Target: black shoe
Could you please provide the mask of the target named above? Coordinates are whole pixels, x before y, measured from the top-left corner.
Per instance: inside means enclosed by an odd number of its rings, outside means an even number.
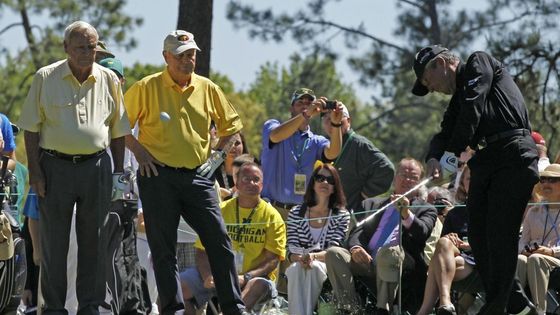
[[[436,315],[457,315],[456,311],[453,305],[444,305],[439,307],[438,307],[436,311]]]
[[[375,311],[374,309],[373,315],[389,315],[389,311],[384,309],[379,308],[375,308]]]
[[[528,302],[528,304],[521,312],[515,313],[510,313],[513,315],[538,315],[538,313],[534,304],[530,302]]]

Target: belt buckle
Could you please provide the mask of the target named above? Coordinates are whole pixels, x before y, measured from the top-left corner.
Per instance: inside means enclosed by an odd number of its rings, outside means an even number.
[[[73,164],[77,164],[79,162],[80,156],[78,156],[74,155],[73,157],[72,155],[72,160]]]

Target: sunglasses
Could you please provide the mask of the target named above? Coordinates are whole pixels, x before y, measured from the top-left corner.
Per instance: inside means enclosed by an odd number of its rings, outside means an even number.
[[[540,177],[539,181],[541,182],[539,183],[555,183],[560,182],[560,177]]]
[[[326,181],[328,184],[333,185],[335,184],[335,180],[333,176],[326,176],[319,174],[315,174],[314,179],[317,182],[322,182]]]

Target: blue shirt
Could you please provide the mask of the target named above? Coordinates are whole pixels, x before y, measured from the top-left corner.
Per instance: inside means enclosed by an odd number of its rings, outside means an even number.
[[[261,158],[263,173],[263,187],[262,196],[269,199],[287,204],[301,204],[303,201],[303,195],[296,195],[294,191],[294,178],[295,174],[306,174],[307,185],[313,170],[314,165],[317,160],[321,160],[325,148],[330,143],[325,137],[313,134],[310,129],[304,132],[298,131],[288,138],[278,143],[271,142],[269,137],[271,132],[281,124],[278,120],[272,119],[265,122],[263,128],[262,137],[263,141]]]
[[[23,212],[24,215],[30,219],[39,220],[39,214],[38,197],[32,188],[30,188],[29,191],[25,204]]]
[[[4,151],[10,152],[15,151],[16,146],[12,128],[11,123],[6,115],[0,113],[0,127],[2,135],[4,142]]]

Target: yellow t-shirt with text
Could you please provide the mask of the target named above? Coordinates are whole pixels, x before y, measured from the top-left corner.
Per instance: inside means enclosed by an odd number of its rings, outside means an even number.
[[[252,215],[250,215],[253,209],[239,207],[239,221],[242,225],[237,225],[238,220],[236,215],[237,201],[237,197],[221,203],[221,209],[228,235],[232,240],[233,251],[242,251],[244,255],[242,273],[252,270],[260,264],[262,258],[261,254],[264,249],[276,254],[283,260],[285,259],[286,233],[286,229],[284,221],[276,209],[267,202],[261,199],[260,200]],[[269,274],[269,280],[276,281],[277,269]],[[200,249],[204,249],[199,238],[196,240],[195,247]]]

